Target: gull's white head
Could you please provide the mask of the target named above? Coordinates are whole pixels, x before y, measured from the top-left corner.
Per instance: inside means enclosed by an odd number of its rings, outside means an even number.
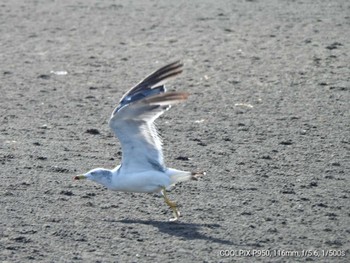
[[[86,179],[99,183],[107,187],[110,187],[112,183],[112,172],[109,170],[101,168],[96,168],[82,175],[75,176],[73,179],[75,180],[79,180]]]

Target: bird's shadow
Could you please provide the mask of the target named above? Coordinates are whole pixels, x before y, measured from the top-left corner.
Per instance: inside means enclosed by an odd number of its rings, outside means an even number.
[[[122,220],[118,220],[118,222],[126,224],[138,224],[151,225],[159,229],[159,231],[167,234],[172,236],[176,236],[188,240],[205,240],[216,243],[228,245],[234,245],[231,241],[213,237],[208,235],[202,234],[199,230],[203,227],[213,229],[221,227],[219,224],[198,224],[192,223],[174,222],[170,222],[150,220],[125,219],[124,219]]]

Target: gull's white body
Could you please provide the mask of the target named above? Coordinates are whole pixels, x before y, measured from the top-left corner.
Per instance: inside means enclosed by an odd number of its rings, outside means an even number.
[[[164,187],[168,189],[170,187],[178,182],[190,180],[193,174],[189,172],[168,168],[163,172],[155,170],[148,170],[124,174],[120,168],[120,165],[110,171],[102,168],[97,168],[84,175],[87,177],[87,178],[103,185],[107,188],[114,191],[129,192],[149,193],[160,192]],[[100,173],[101,171],[105,171],[105,176],[95,176],[94,173]]]
[[[179,181],[173,178],[169,172],[169,170],[165,172],[151,171],[147,171],[130,174],[124,176],[118,173],[113,177],[113,186],[112,190],[127,192],[140,192],[147,193],[160,192],[163,187],[167,188]],[[190,174],[186,171],[183,176],[188,178]],[[114,183],[115,179],[115,185]]]
[[[126,175],[120,174],[117,173],[113,178],[113,186],[112,190],[127,192],[136,192],[145,193],[160,192],[163,187],[168,187],[171,181],[170,177],[165,173],[157,171],[146,171],[142,172],[134,173]]]

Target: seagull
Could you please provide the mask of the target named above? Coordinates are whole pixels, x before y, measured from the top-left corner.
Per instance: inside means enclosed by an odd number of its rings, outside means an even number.
[[[87,179],[103,185],[108,189],[115,191],[126,192],[151,193],[160,193],[166,203],[172,211],[174,216],[170,221],[177,221],[180,216],[177,204],[169,199],[166,192],[168,190],[177,183],[192,180],[197,180],[206,173],[202,172],[194,172],[184,171],[166,167],[164,161],[162,149],[162,142],[158,134],[154,121],[166,111],[169,110],[172,105],[183,102],[188,98],[189,94],[185,92],[166,92],[165,84],[168,80],[177,76],[182,72],[183,65],[180,61],[176,61],[157,70],[148,76],[124,94],[118,105],[113,111],[108,124],[121,143],[122,151],[122,159],[121,164],[111,170],[100,168],[94,169],[84,174],[73,177],[76,180]]]

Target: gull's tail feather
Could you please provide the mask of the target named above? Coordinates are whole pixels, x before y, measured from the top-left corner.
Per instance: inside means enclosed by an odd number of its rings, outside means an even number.
[[[173,185],[180,182],[183,182],[191,180],[199,180],[197,179],[207,174],[204,172],[191,172],[178,170],[170,168],[168,168],[166,172],[170,178],[171,182],[171,185]]]

